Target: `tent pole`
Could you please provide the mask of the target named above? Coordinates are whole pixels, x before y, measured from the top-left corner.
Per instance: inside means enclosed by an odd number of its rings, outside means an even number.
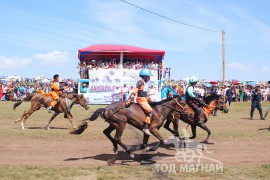
[[[119,68],[122,68],[123,66],[123,52],[120,52],[120,61]]]

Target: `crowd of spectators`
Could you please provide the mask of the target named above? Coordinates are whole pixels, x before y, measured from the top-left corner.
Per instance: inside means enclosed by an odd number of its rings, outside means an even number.
[[[51,83],[44,83],[33,81],[23,81],[19,82],[0,83],[0,99],[3,101],[17,101],[23,98],[25,95],[30,94],[35,94],[41,91],[44,93],[49,93],[51,90]],[[66,87],[64,93],[68,94],[69,93],[76,93],[78,90],[77,85],[74,80],[68,79],[61,81],[60,85],[64,87]]]
[[[198,97],[203,98],[211,94],[215,94],[220,97],[224,97],[229,103],[234,102],[250,102],[252,98],[252,92],[255,88],[255,86],[245,85],[240,84],[238,85],[229,85],[223,86],[216,84],[211,87],[207,87],[202,84],[204,83],[199,83],[195,88],[195,95]],[[0,99],[3,101],[16,101],[21,99],[28,93],[36,93],[41,90],[45,93],[49,93],[51,90],[51,83],[44,83],[33,81],[27,79],[24,81],[19,82],[1,83],[0,81]],[[165,81],[163,85],[158,88],[153,86],[154,85],[149,85],[149,90],[148,94],[154,97],[161,89],[161,100],[169,97],[174,94],[164,87],[166,85],[176,92],[184,97],[186,88],[188,85],[187,81],[179,80],[181,81],[173,81]],[[120,100],[127,100],[127,99],[134,88],[134,86],[127,87],[125,84],[123,87],[116,86],[112,93],[112,97],[113,101]],[[71,79],[65,79],[59,84],[66,87],[64,93],[77,93],[78,89],[76,81]],[[261,89],[262,100],[263,102],[270,101],[270,84],[265,83],[260,85]],[[79,90],[80,93],[84,93],[88,92],[89,85],[84,83],[83,83]]]
[[[234,102],[250,102],[252,99],[252,91],[256,89],[255,88],[256,86],[260,86],[261,88],[260,92],[262,96],[262,101],[265,102],[270,101],[270,84],[264,83],[251,86],[252,85],[225,85],[225,86],[217,84],[210,86],[212,87],[207,87],[202,84],[204,83],[198,83],[200,84],[196,86],[194,90],[196,96],[203,99],[207,96],[211,94],[215,94],[219,97],[224,97],[229,103]],[[185,94],[186,87],[188,86],[187,82],[183,81],[167,81],[165,84],[175,91],[179,94],[184,96]],[[161,90],[162,95],[162,99],[169,97],[169,96],[173,94],[169,91],[165,92],[163,92],[164,85]]]
[[[112,68],[116,69],[120,68],[120,60],[114,59],[101,59],[101,60],[81,61],[78,65],[78,69],[80,76],[81,79],[88,79],[89,77],[88,72],[89,70],[102,68],[103,69],[108,69]],[[151,60],[128,59],[124,59],[123,62],[122,68],[127,69],[141,69],[146,68],[152,70],[156,70],[163,71],[163,66],[162,62],[158,62]]]

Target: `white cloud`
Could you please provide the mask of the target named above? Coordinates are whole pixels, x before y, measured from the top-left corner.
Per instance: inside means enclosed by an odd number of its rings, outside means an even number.
[[[246,64],[235,62],[231,63],[227,65],[228,68],[233,69],[244,71],[249,70],[252,66],[252,64]]]
[[[270,70],[270,67],[268,66],[264,66],[260,69],[265,72]]]
[[[60,66],[65,64],[71,61],[72,59],[72,54],[66,51],[60,52],[62,51],[55,50],[54,51],[46,53],[47,54],[33,54],[32,58],[35,59],[40,60],[43,65],[56,65]]]
[[[19,69],[25,67],[27,65],[32,63],[32,59],[30,58],[20,58],[14,57],[16,58],[7,57],[0,55],[0,69]]]

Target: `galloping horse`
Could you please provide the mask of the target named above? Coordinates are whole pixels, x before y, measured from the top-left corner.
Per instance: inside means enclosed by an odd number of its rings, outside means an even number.
[[[60,98],[60,103],[55,106],[55,107],[51,109],[55,112],[45,127],[45,128],[49,130],[49,125],[56,116],[61,113],[65,113],[65,115],[69,120],[71,124],[75,129],[76,127],[72,120],[72,116],[70,112],[71,107],[75,104],[79,104],[87,110],[88,109],[86,100],[83,95],[74,94],[70,94],[66,97],[71,101],[69,105],[67,98]],[[44,94],[37,94],[35,95],[29,95],[22,99],[21,101],[17,102],[13,105],[13,109],[15,110],[23,101],[31,101],[31,106],[30,110],[27,111],[29,112],[24,111],[24,112],[20,119],[16,120],[15,123],[22,121],[21,124],[22,129],[24,129],[24,125],[29,116],[35,111],[41,109],[39,108],[43,107],[47,108],[50,105],[52,101],[52,97],[50,95]]]
[[[118,152],[118,144],[127,152],[133,157],[134,155],[131,153],[135,150],[142,149],[146,148],[150,135],[144,134],[143,140],[143,144],[136,147],[131,147],[124,144],[121,139],[123,133],[125,129],[127,123],[131,125],[140,130],[142,130],[144,126],[144,121],[146,116],[142,108],[138,104],[132,103],[127,109],[125,106],[125,102],[115,102],[104,108],[100,108],[95,111],[90,118],[85,119],[85,121],[76,129],[70,132],[70,134],[81,134],[87,127],[89,121],[93,121],[97,119],[99,115],[106,121],[110,124],[108,128],[106,128],[103,132],[108,138],[112,143],[114,148],[114,152]],[[179,107],[179,102],[182,98],[179,96],[175,96],[172,98],[166,99],[156,103],[152,103],[153,107],[152,118],[151,123],[149,128],[150,132],[160,141],[154,147],[147,149],[153,151],[157,149],[161,144],[164,145],[164,140],[158,130],[164,123],[170,113],[174,111],[179,111],[176,109],[178,105]],[[113,130],[117,130],[114,138],[110,135]]]
[[[181,106],[181,110],[180,111],[176,111],[170,114],[167,119],[166,123],[164,124],[164,128],[171,132],[172,133],[176,136],[180,138],[178,130],[178,123],[179,119],[188,124],[191,125],[192,135],[192,136],[188,138],[192,139],[196,138],[196,126],[198,126],[204,130],[208,132],[207,138],[202,142],[207,144],[211,133],[210,129],[205,124],[208,120],[208,118],[212,113],[215,109],[217,109],[226,113],[229,111],[223,99],[216,99],[212,96],[207,96],[205,102],[206,100],[206,106],[205,104],[202,108],[202,112],[203,111],[200,116],[203,121],[200,123],[196,123],[195,119],[194,118],[194,114],[195,114],[192,108],[191,108],[183,101],[180,102]],[[173,130],[168,126],[172,123],[173,123]]]

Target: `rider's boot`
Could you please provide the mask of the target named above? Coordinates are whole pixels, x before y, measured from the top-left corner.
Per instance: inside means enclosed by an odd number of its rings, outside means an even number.
[[[152,135],[150,131],[149,130],[149,124],[145,123],[144,125],[143,132],[148,135],[151,136]]]
[[[52,107],[53,106],[48,106],[47,108],[49,113],[53,112],[51,111]]]
[[[145,122],[143,130],[144,133],[150,136],[151,135],[152,135],[150,131],[149,130],[149,124],[151,123],[151,119],[152,113],[150,113],[146,116],[145,121]]]

